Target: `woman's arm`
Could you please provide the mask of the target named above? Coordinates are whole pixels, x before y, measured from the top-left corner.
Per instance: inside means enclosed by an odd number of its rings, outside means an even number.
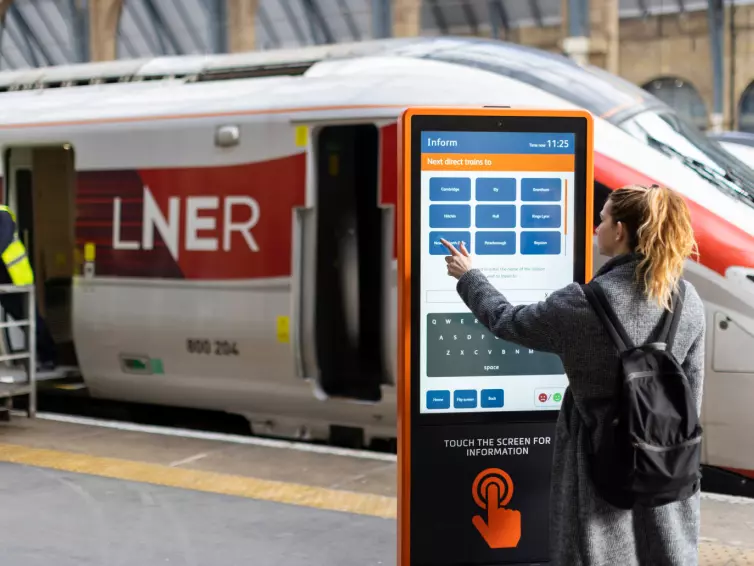
[[[474,315],[498,337],[531,349],[563,355],[569,314],[573,312],[573,296],[581,291],[575,283],[554,292],[543,301],[534,304],[514,306],[496,289],[478,269],[470,269],[460,277],[457,284],[457,291]]]

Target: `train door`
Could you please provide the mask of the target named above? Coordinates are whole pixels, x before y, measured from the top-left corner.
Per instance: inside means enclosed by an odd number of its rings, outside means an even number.
[[[387,373],[384,361],[384,323],[386,266],[385,215],[379,204],[379,129],[373,124],[324,126],[316,131],[313,140],[310,170],[314,188],[312,202],[314,212],[308,233],[300,236],[311,240],[302,246],[308,256],[300,273],[301,284],[310,290],[302,312],[309,313],[310,321],[302,326],[309,329],[310,347],[320,388],[327,396],[351,398],[363,401],[380,401],[381,385],[387,382]]]
[[[37,308],[48,329],[57,352],[57,360],[60,367],[77,366],[72,333],[72,280],[75,267],[74,212],[75,208],[74,197],[75,171],[73,148],[68,144],[62,146],[11,148],[5,152],[5,169],[7,176],[6,201],[16,215],[17,231],[26,248],[35,277]],[[12,351],[25,349],[24,333],[13,331],[6,335],[6,347]]]

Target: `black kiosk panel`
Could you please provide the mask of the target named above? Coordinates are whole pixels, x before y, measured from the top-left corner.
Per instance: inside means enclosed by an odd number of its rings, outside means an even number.
[[[545,300],[548,294],[575,281],[586,282],[592,271],[592,118],[586,111],[421,108],[406,110],[401,121],[402,194],[399,199],[399,350],[401,383],[399,397],[399,562],[403,566],[443,566],[548,563],[549,488],[554,425],[568,382],[559,357],[498,339],[472,315],[456,291],[456,280],[448,275],[442,238],[458,247],[463,241],[474,263],[512,304],[527,304]]]

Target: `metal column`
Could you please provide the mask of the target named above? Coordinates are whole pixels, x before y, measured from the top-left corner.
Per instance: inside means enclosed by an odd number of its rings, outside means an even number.
[[[375,39],[392,37],[391,0],[371,0],[372,26],[372,34]]]
[[[713,76],[713,112],[711,116],[711,131],[717,132],[722,130],[724,109],[723,111],[723,91],[724,87],[723,78],[724,74],[723,69],[724,64],[723,57],[723,39],[724,15],[723,0],[708,0],[708,16]]]
[[[589,0],[568,0],[568,37],[563,40],[563,47],[566,54],[580,64],[588,64],[590,27],[589,22]]]

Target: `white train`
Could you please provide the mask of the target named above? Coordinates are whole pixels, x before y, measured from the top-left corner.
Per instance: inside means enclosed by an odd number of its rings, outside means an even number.
[[[741,161],[747,164],[750,168],[754,169],[754,134],[746,132],[730,131],[719,133],[712,133],[708,134],[710,138],[718,142],[724,149],[732,154]]]
[[[725,468],[754,471],[754,173],[643,90],[598,70],[580,68],[565,58],[502,42],[452,38],[413,38],[301,49],[203,57],[172,57],[0,73],[0,145],[4,151],[3,180],[7,200],[19,213],[22,234],[33,250],[42,306],[60,347],[68,345],[92,395],[103,398],[222,410],[246,416],[259,433],[325,439],[333,426],[362,431],[366,439],[396,435],[396,118],[405,106],[473,104],[589,109],[595,116],[595,212],[599,211],[609,191],[630,182],[659,182],[684,193],[689,199],[702,257],[686,269],[707,307],[706,381],[704,395],[705,463]]]

